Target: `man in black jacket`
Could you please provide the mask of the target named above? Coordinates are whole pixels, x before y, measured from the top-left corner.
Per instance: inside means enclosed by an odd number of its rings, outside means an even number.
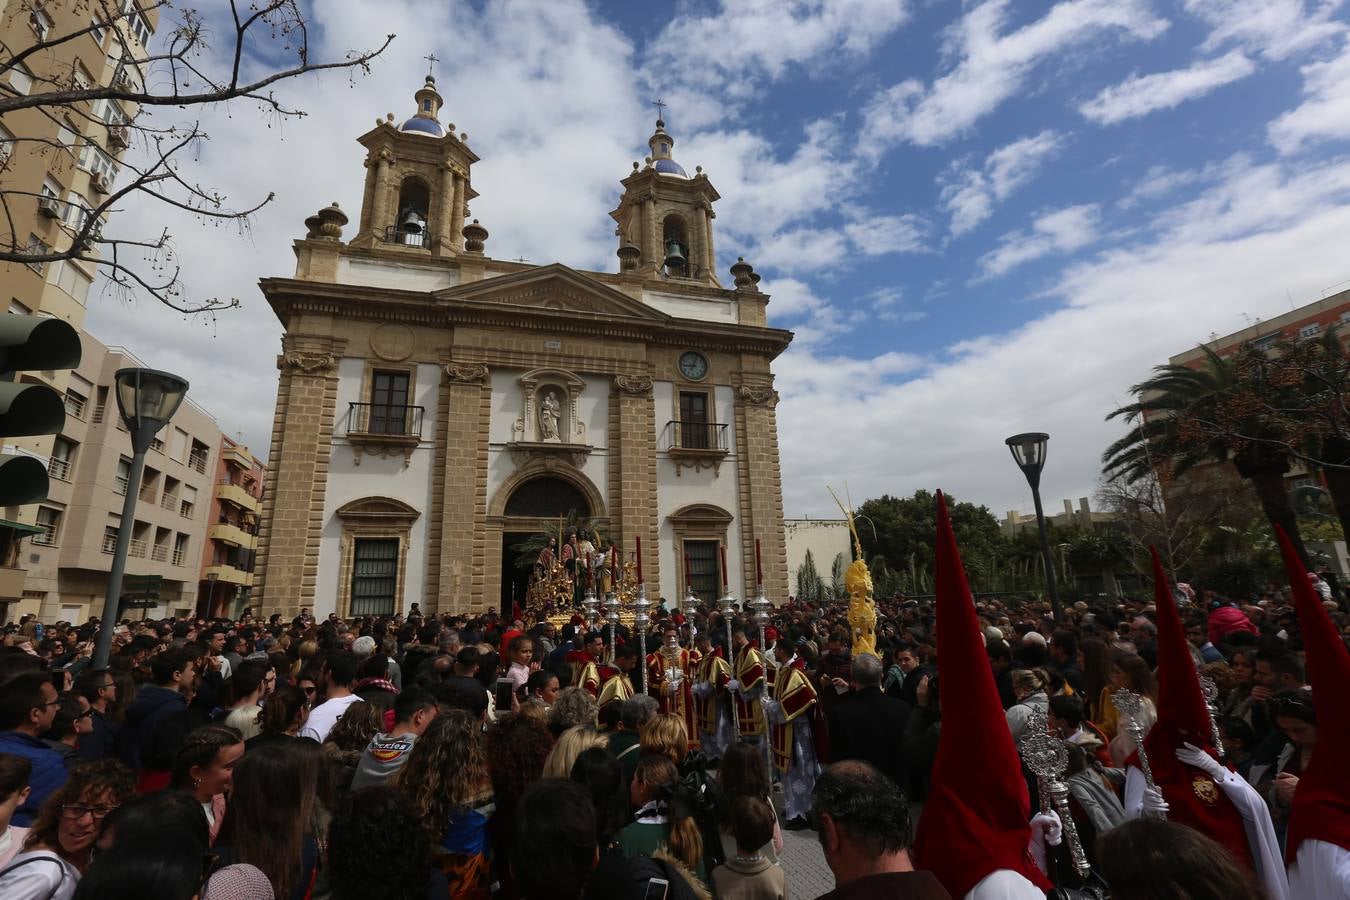
[[[828,719],[831,759],[835,761],[854,759],[869,762],[898,785],[902,784],[904,768],[900,747],[910,709],[904,701],[885,695],[880,689],[883,663],[873,654],[859,654],[852,659],[849,693],[843,696],[830,712]]]
[[[180,686],[192,678],[192,670],[186,651],[172,647],[151,659],[151,672],[155,683],[144,685],[126,709],[126,720],[118,736],[119,755],[122,761],[134,770],[141,769],[141,758],[151,739],[158,724],[170,717],[187,709],[187,703]]]

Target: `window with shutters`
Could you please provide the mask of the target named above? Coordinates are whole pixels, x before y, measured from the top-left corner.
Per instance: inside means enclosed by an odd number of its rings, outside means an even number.
[[[395,609],[399,555],[399,539],[355,539],[351,584],[351,615],[392,615]]]

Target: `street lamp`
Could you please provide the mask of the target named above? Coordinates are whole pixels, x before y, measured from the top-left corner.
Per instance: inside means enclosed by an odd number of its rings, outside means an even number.
[[[1016,463],[1026,477],[1032,492],[1049,595],[1055,620],[1062,623],[1063,617],[1058,593],[1055,566],[1049,542],[1046,521],[1039,492],[1040,476],[1044,465],[1049,435],[1045,433],[1023,433],[1008,437],[1005,441]]]
[[[94,668],[104,668],[108,665],[113,629],[120,603],[120,595],[129,544],[134,526],[134,513],[147,450],[155,437],[176,412],[188,389],[188,381],[178,376],[150,369],[129,368],[116,371],[114,387],[120,415],[130,434],[133,452],[115,550],[105,598],[103,616],[97,638],[93,664]]]

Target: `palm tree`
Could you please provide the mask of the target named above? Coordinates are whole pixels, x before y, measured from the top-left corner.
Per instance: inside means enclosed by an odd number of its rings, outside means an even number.
[[[1132,483],[1145,477],[1159,465],[1174,478],[1204,463],[1230,462],[1240,477],[1250,483],[1271,526],[1278,524],[1286,531],[1306,565],[1311,564],[1298,529],[1298,523],[1284,480],[1291,467],[1291,457],[1284,434],[1275,431],[1268,418],[1240,399],[1250,395],[1251,385],[1242,383],[1236,366],[1202,345],[1204,360],[1200,366],[1168,365],[1155,367],[1153,376],[1130,390],[1139,399],[1110,413],[1106,420],[1122,417],[1133,427],[1102,454],[1105,476]]]

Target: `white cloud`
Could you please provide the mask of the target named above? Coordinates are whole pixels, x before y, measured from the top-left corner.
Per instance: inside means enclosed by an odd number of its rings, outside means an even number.
[[[864,215],[845,225],[844,231],[858,251],[869,257],[896,253],[914,253],[924,250],[928,224],[918,215],[903,215]]]
[[[1065,142],[1064,136],[1052,130],[1047,130],[996,149],[987,156],[982,168],[971,167],[968,162],[959,161],[940,177],[940,207],[951,215],[951,232],[955,237],[971,231],[992,214],[995,203],[1005,199],[1036,176],[1044,164],[1061,150]]]
[[[939,145],[970,130],[974,123],[1020,92],[1027,77],[1040,62],[1111,35],[1122,39],[1149,40],[1164,32],[1169,22],[1154,15],[1147,0],[1062,0],[1040,19],[1005,34],[1011,0],[989,0],[965,14],[948,34],[947,55],[958,60],[953,68],[927,86],[911,78],[876,94],[866,108],[859,148],[864,155],[875,160],[895,142],[908,142],[923,146]]]
[[[1173,108],[1184,102],[1204,96],[1223,86],[1244,78],[1256,72],[1256,65],[1240,51],[1235,50],[1222,57],[1198,62],[1187,68],[1132,77],[1120,84],[1103,89],[1098,95],[1078,108],[1087,119],[1104,125],[1108,125],[1143,116],[1154,111]]]
[[[1083,248],[1096,240],[1100,210],[1097,204],[1082,204],[1040,214],[1033,222],[1030,231],[1011,232],[1002,236],[998,247],[980,258],[980,280],[1002,275],[1020,265],[1057,252],[1068,252]]]
[[[1304,81],[1302,103],[1273,121],[1268,129],[1269,140],[1281,153],[1290,154],[1299,151],[1306,143],[1332,139],[1350,138],[1350,41],[1346,41],[1338,57],[1328,61],[1309,64],[1301,69]]]
[[[775,81],[794,69],[812,72],[864,57],[910,18],[908,0],[720,0],[715,12],[703,16],[682,5],[651,43],[642,73],[654,91],[664,91],[673,104],[673,121],[686,127],[704,126],[723,119],[728,109],[756,94],[765,80]]]
[[[1010,434],[1035,429],[1052,435],[1041,490],[1051,508],[1062,498],[1090,497],[1099,474],[1101,451],[1122,432],[1118,424],[1103,419],[1154,366],[1208,338],[1243,326],[1242,313],[1268,318],[1288,309],[1287,295],[1308,303],[1346,275],[1344,236],[1350,229],[1350,186],[1317,193],[1316,185],[1350,185],[1350,159],[1293,172],[1279,168],[1262,184],[1244,177],[1245,166],[1236,163],[1213,188],[1211,202],[1178,208],[1169,232],[1068,268],[1043,301],[1062,303],[1018,328],[970,341],[964,353],[888,375],[871,369],[869,359],[839,361],[791,351],[778,364],[780,442],[783,449],[785,508],[792,514],[828,514],[832,505],[823,485],[846,471],[853,496],[906,495],[920,488],[949,488],[957,497],[987,504],[996,513],[1031,508],[1025,483],[1010,461],[1002,439]],[[1250,203],[1284,208],[1283,192],[1295,192],[1301,215],[1279,217],[1279,226],[1230,236],[1204,232],[1199,222],[1243,190],[1259,192]],[[842,436],[840,440],[820,441],[822,426]]]
[[[1345,31],[1346,25],[1332,17],[1343,4],[1343,0],[1184,0],[1183,6],[1187,11],[1212,27],[1212,31],[1205,44],[1208,49],[1236,43],[1270,59],[1279,60],[1309,49]]]

